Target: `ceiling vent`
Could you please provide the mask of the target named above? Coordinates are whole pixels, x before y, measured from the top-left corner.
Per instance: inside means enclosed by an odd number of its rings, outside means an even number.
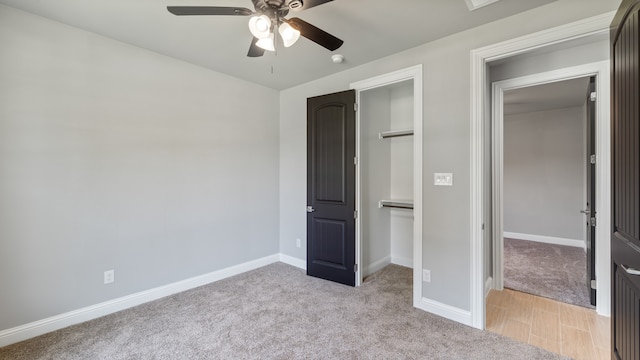
[[[470,11],[472,11],[499,1],[500,0],[465,0],[466,3]]]

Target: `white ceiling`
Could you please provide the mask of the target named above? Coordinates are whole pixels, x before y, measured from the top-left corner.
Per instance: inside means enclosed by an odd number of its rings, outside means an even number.
[[[556,82],[507,91],[505,91],[503,103],[505,115],[542,111],[559,109],[582,106],[586,103],[589,80],[589,76],[581,78]]]
[[[246,54],[252,37],[247,26],[248,18],[236,16],[189,16],[177,17],[167,12],[166,6],[173,5],[254,7],[249,0],[1,0],[0,3],[162,54],[276,89],[284,89],[319,78],[423,44],[439,38],[546,4],[556,0],[526,0],[472,1],[490,4],[470,11],[465,0],[337,0],[288,16],[298,17],[344,40],[345,44],[335,52],[331,52],[306,39],[302,39],[291,48],[281,49],[277,54],[269,53],[260,58],[247,58]],[[333,64],[329,56],[336,53],[345,55],[345,63]]]

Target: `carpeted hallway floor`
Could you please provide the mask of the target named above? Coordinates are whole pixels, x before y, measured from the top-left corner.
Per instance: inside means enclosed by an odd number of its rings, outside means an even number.
[[[281,263],[277,263],[214,283],[0,349],[0,359],[311,359],[561,359],[558,355],[489,332],[477,330],[416,309],[412,307],[412,270],[395,265],[391,265],[373,275],[358,289],[306,276],[304,271]]]
[[[589,291],[586,284],[586,252],[581,248],[504,238],[504,287],[523,292],[553,299],[562,302],[589,308],[595,308],[590,304]]]

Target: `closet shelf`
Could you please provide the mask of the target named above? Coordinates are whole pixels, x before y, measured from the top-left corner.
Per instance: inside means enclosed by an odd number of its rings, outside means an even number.
[[[379,133],[379,138],[382,139],[396,137],[406,136],[410,136],[414,135],[414,130],[412,129],[406,129],[404,130],[392,130]]]
[[[413,209],[414,207],[413,201],[401,200],[382,200],[378,202],[379,208],[387,207],[390,208]]]

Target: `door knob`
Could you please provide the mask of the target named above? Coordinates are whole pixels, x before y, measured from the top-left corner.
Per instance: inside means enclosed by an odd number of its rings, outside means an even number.
[[[589,214],[592,212],[589,210],[580,210],[580,213],[585,214]]]
[[[306,211],[309,213],[311,213],[315,211],[315,209],[311,206],[307,206]]]

